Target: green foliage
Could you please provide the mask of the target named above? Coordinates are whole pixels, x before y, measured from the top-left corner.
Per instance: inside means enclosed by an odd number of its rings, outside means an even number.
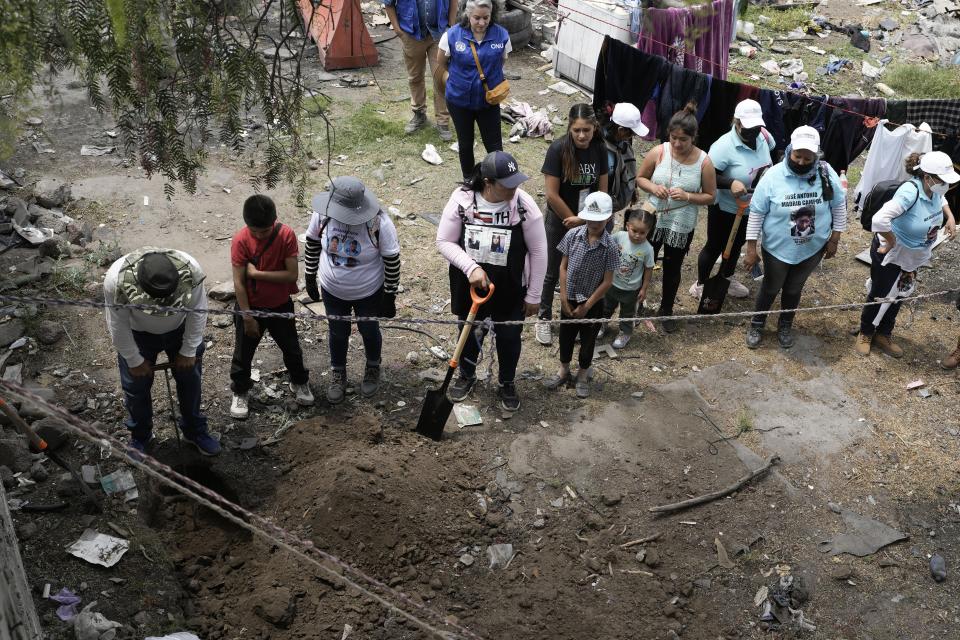
[[[776,10],[766,7],[750,5],[744,13],[743,20],[755,23],[757,30],[776,32],[780,35],[784,35],[798,27],[804,27],[810,23],[811,10],[804,8],[793,8],[781,10]],[[770,19],[766,24],[760,24],[759,18],[761,14]]]
[[[945,99],[960,98],[960,76],[955,67],[938,67],[927,65],[897,63],[890,66],[886,73],[880,79],[897,92],[898,97],[909,97],[922,99],[931,98],[941,98]]]
[[[91,102],[99,111],[112,111],[127,152],[136,152],[140,163],[149,174],[159,173],[166,179],[165,192],[171,195],[177,182],[192,193],[211,145],[219,141],[238,154],[245,149],[247,120],[256,116],[266,122],[252,168],[254,186],[272,188],[283,179],[295,183],[300,198],[305,184],[305,155],[299,132],[308,98],[300,81],[300,68],[308,38],[291,38],[303,29],[296,0],[196,0],[182,3],[175,0],[75,0],[44,2],[33,0],[0,0],[0,93],[13,97],[0,101],[0,127],[13,118],[14,105],[29,92],[42,70],[74,69],[86,82]],[[270,55],[263,55],[264,44],[269,44]],[[313,104],[313,109],[323,117],[322,109]]]

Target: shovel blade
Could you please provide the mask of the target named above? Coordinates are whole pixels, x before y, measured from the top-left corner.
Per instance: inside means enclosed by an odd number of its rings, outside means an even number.
[[[709,279],[704,285],[698,308],[698,314],[712,314],[719,313],[725,300],[730,284],[729,280],[718,273]]]
[[[454,405],[447,396],[446,391],[447,386],[445,383],[441,388],[428,391],[426,395],[416,429],[417,433],[436,441],[441,439],[445,425]]]

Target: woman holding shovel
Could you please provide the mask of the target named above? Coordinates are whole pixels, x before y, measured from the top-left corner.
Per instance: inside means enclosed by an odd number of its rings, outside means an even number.
[[[756,101],[747,99],[736,106],[732,128],[711,146],[708,154],[716,170],[717,203],[708,205],[707,238],[698,258],[698,278],[689,291],[691,296],[698,299],[702,296],[704,286],[714,265],[723,252],[733,229],[738,207],[736,200],[745,197],[759,175],[772,164],[771,153],[776,144],[773,136],[766,131],[761,107]],[[731,246],[730,259],[724,262],[721,275],[729,280],[728,294],[737,299],[750,295],[748,288],[733,278],[739,255],[746,241],[746,224],[739,224]]]
[[[529,178],[520,171],[517,161],[508,153],[496,151],[487,155],[475,169],[472,177],[453,193],[443,211],[436,238],[437,247],[450,264],[451,307],[462,322],[466,319],[471,303],[470,288],[486,289],[492,282],[495,286],[495,295],[479,308],[476,318],[496,321],[519,320],[537,314],[547,262],[547,243],[542,214],[533,198],[518,187]],[[521,325],[496,326],[495,332],[499,372],[498,398],[504,411],[519,410],[520,399],[515,386],[515,373],[521,350]],[[459,374],[447,393],[454,402],[465,400],[476,382],[476,364],[487,328],[477,327],[459,355]]]
[[[949,187],[960,180],[949,156],[942,152],[931,152],[921,155],[912,153],[905,159],[905,169],[913,178],[902,184],[891,198],[874,215],[872,221],[873,240],[870,251],[872,261],[870,287],[867,302],[880,298],[910,295],[916,270],[930,259],[933,245],[941,226],[946,226],[947,234],[952,238],[956,232],[955,219],[944,197]],[[893,341],[891,336],[901,302],[867,306],[862,309],[860,330],[855,347],[857,354],[868,356],[873,345],[893,358],[903,357],[903,349]]]

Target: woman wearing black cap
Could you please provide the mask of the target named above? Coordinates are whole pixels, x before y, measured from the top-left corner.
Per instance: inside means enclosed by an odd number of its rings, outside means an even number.
[[[495,286],[494,296],[478,310],[477,320],[490,318],[494,321],[520,320],[537,313],[547,261],[547,244],[542,214],[532,197],[518,187],[529,178],[519,171],[518,162],[508,153],[496,151],[487,155],[475,169],[471,178],[453,192],[442,214],[437,234],[437,247],[450,264],[451,308],[463,322],[466,318],[470,305],[470,287],[484,289],[492,282]],[[504,410],[517,411],[521,403],[514,384],[516,368],[521,351],[521,325],[508,325],[495,328],[499,373],[498,397]],[[460,358],[458,377],[447,392],[453,401],[465,400],[476,381],[475,368],[486,330],[478,328],[466,345]]]
[[[333,316],[394,317],[396,313],[395,300],[400,274],[400,249],[396,229],[389,217],[383,213],[376,197],[355,177],[334,178],[331,191],[315,195],[312,201],[313,215],[306,234],[305,283],[309,295],[314,301],[323,300],[326,313]],[[329,343],[331,367],[331,377],[327,392],[327,400],[334,404],[344,401],[346,390],[346,360],[352,323],[344,320],[329,320]],[[382,337],[377,321],[357,322],[364,345],[366,364],[360,388],[362,397],[371,397],[379,388],[381,365]]]

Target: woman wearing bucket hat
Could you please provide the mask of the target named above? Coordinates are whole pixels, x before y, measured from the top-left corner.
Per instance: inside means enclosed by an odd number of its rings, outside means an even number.
[[[941,227],[945,225],[949,236],[953,237],[956,232],[955,220],[944,196],[951,185],[956,184],[960,179],[949,156],[942,152],[930,152],[922,155],[914,153],[905,158],[905,170],[913,177],[898,188],[893,197],[882,206],[872,218],[871,275],[867,301],[871,302],[878,298],[896,297],[898,290],[904,295],[912,286],[915,271],[930,259],[934,242]],[[873,345],[894,358],[902,357],[904,350],[892,340],[892,334],[901,303],[896,301],[890,305],[867,305],[862,310],[860,331],[854,348],[861,355],[868,355]]]
[[[602,128],[608,155],[608,192],[612,199],[614,212],[624,209],[633,202],[635,193],[637,165],[632,143],[634,134],[641,137],[648,135],[648,129],[641,121],[641,114],[638,108],[630,103],[619,103],[614,106],[608,123]]]
[[[772,164],[771,155],[776,143],[772,135],[766,131],[760,104],[750,99],[740,102],[735,108],[733,124],[730,131],[719,138],[710,148],[708,154],[716,170],[717,192],[717,203],[708,205],[707,238],[698,258],[697,280],[690,288],[690,295],[699,299],[713,266],[724,251],[734,224],[738,198],[745,196],[761,174]],[[729,294],[734,297],[742,298],[750,295],[747,287],[733,279],[737,258],[727,261],[723,276],[730,280]],[[746,240],[746,224],[740,224],[729,256],[739,256]]]
[[[823,258],[832,258],[836,253],[840,236],[847,226],[846,194],[835,171],[825,162],[819,161],[820,138],[816,128],[801,126],[794,130],[783,161],[773,166],[762,175],[752,197],[746,235],[747,248],[744,266],[749,270],[759,261],[757,241],[762,231],[764,276],[755,307],[757,312],[768,312],[777,296],[781,293],[781,309],[792,309],[799,306],[803,285]],[[788,350],[794,343],[792,331],[794,312],[780,312],[777,336],[780,347]],[[753,317],[746,335],[746,343],[749,348],[757,348],[761,342],[767,315],[759,313]]]
[[[529,178],[520,171],[517,161],[508,153],[497,151],[487,155],[475,169],[472,178],[453,192],[442,214],[436,237],[437,248],[450,263],[449,272],[452,310],[463,321],[467,316],[470,305],[470,287],[484,288],[492,282],[496,293],[478,311],[477,320],[489,318],[494,321],[519,320],[537,313],[547,262],[547,244],[542,215],[533,198],[518,187]],[[521,402],[514,383],[521,348],[522,324],[496,327],[496,345],[499,364],[498,396],[503,409],[516,412]],[[454,402],[465,399],[475,384],[476,363],[487,329],[478,328],[463,350],[459,364],[459,374],[447,393]]]
[[[322,299],[327,315],[366,317],[392,317],[396,316],[395,299],[400,277],[400,248],[396,229],[389,217],[383,213],[376,197],[356,177],[338,177],[333,180],[331,190],[314,196],[312,202],[313,214],[306,234],[305,281],[309,296],[315,301]],[[346,361],[351,322],[342,320],[329,320],[329,339],[331,378],[327,391],[327,400],[334,404],[342,402],[346,392]],[[364,346],[366,364],[360,388],[362,397],[373,396],[379,388],[381,365],[382,338],[378,322],[373,321],[357,322]]]

